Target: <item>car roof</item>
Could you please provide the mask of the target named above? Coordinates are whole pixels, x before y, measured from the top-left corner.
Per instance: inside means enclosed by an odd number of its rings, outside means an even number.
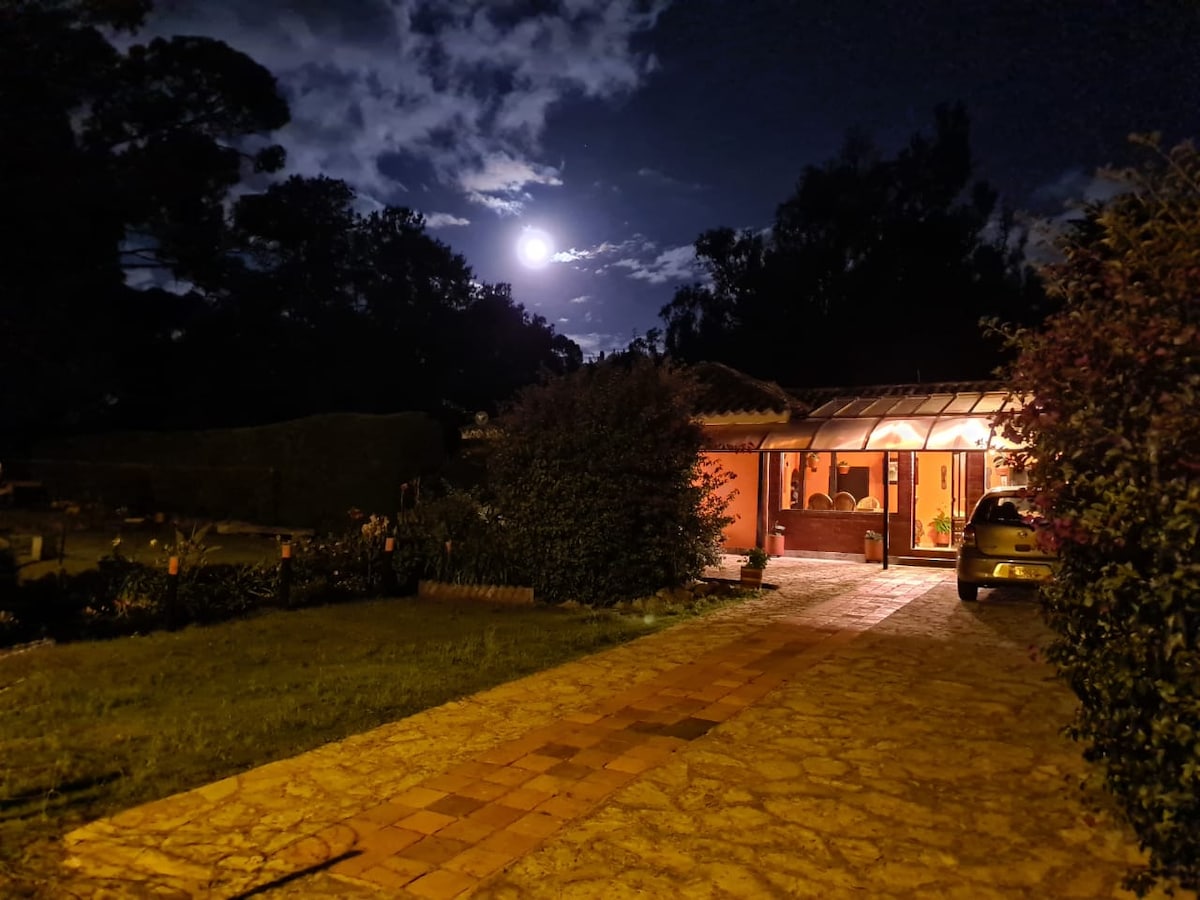
[[[1034,489],[1025,485],[1008,485],[994,487],[989,489],[984,493],[983,497],[1000,496],[1016,496],[1032,493]]]

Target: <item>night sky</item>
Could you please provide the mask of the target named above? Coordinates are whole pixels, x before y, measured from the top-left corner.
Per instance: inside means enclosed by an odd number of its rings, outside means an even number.
[[[658,311],[679,285],[696,280],[691,243],[711,227],[764,228],[804,168],[833,157],[851,127],[869,133],[890,154],[916,130],[930,130],[937,103],[962,99],[971,115],[978,170],[1014,209],[1054,216],[1092,189],[1095,169],[1130,159],[1129,132],[1159,130],[1169,142],[1200,135],[1200,5],[1192,0],[1135,3],[1112,0],[934,0],[925,3],[878,0],[565,0],[556,2],[373,0],[160,0],[147,32],[211,35],[248,53],[276,74],[291,104],[293,121],[279,137],[289,152],[288,172],[345,178],[371,203],[404,205],[422,212],[434,234],[464,255],[481,280],[511,282],[516,298],[590,352],[622,345],[658,322]],[[523,264],[516,247],[530,233],[548,238],[556,255],[539,268]]]

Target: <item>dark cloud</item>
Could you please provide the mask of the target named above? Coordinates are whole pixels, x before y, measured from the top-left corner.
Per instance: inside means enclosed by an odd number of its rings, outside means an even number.
[[[541,159],[541,140],[552,112],[560,105],[577,99],[607,100],[636,89],[654,64],[651,55],[634,47],[634,37],[652,28],[670,0],[615,0],[611,2],[511,3],[471,0],[449,3],[434,0],[355,0],[335,4],[313,0],[216,0],[203,4],[168,3],[160,7],[151,23],[152,32],[204,34],[220,38],[252,55],[277,75],[292,105],[293,122],[281,136],[290,153],[289,170],[343,178],[379,199],[388,199],[404,179],[396,160],[407,157],[430,168],[439,183],[500,214],[518,213],[530,199],[529,186],[554,187],[562,183],[555,161]]]

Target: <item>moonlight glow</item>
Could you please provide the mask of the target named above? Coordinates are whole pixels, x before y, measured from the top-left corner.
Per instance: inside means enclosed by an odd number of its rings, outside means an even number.
[[[530,229],[523,232],[517,244],[518,257],[524,265],[533,268],[540,268],[548,263],[553,252],[553,245],[549,235],[540,231]]]

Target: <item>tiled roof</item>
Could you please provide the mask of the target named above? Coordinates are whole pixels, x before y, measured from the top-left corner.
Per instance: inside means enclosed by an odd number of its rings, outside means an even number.
[[[797,400],[775,383],[759,380],[723,364],[706,362],[693,365],[690,370],[700,384],[700,392],[695,412],[699,415],[727,415],[735,413],[776,413],[782,416],[798,405]]]

